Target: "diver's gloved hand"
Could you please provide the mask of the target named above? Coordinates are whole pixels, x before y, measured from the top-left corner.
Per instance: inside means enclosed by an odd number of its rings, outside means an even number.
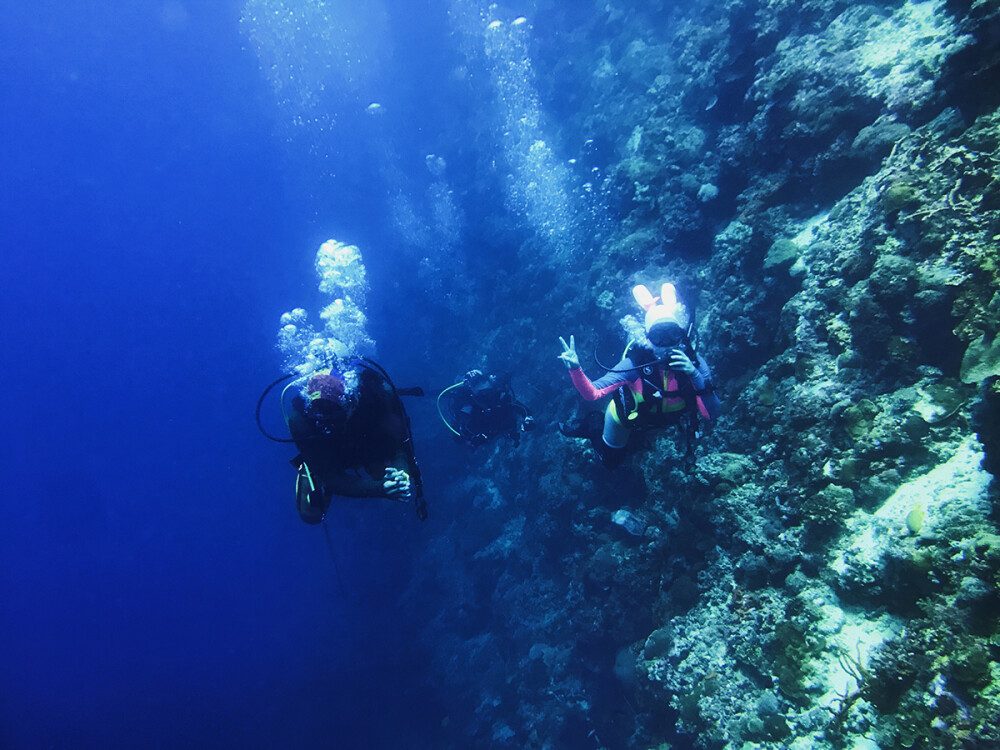
[[[383,488],[388,498],[400,501],[408,501],[411,497],[412,491],[410,478],[408,474],[404,471],[387,466],[383,480]]]
[[[684,373],[690,378],[696,390],[701,390],[704,386],[704,376],[700,373],[684,350],[679,348],[671,349],[668,365],[670,369]]]
[[[571,335],[568,345],[564,338],[560,337],[560,342],[563,347],[563,351],[559,356],[568,369],[572,370],[580,367],[579,359],[575,347],[575,336]]]

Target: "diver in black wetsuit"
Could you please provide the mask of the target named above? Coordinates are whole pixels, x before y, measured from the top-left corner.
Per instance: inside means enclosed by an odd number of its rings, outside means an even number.
[[[482,445],[502,436],[510,437],[515,443],[519,442],[520,432],[534,429],[534,420],[525,406],[517,400],[508,381],[502,381],[496,375],[484,373],[477,369],[464,374],[463,380],[447,388],[439,394],[438,401],[439,413],[446,426],[454,433],[456,439],[473,446]]]
[[[321,523],[333,496],[364,497],[381,497],[403,502],[416,501],[418,517],[426,518],[426,510],[419,492],[415,496],[414,477],[419,481],[419,472],[411,450],[408,421],[396,391],[380,368],[365,365],[353,367],[347,374],[332,370],[311,376],[304,395],[296,395],[292,400],[292,412],[288,419],[288,428],[300,454],[291,462],[297,467],[296,502],[301,519],[310,524]]]

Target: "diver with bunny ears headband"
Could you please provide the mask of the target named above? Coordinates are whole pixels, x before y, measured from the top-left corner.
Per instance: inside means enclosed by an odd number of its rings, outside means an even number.
[[[699,418],[714,419],[722,408],[714,391],[708,366],[694,351],[690,338],[692,322],[685,305],[679,300],[675,286],[670,282],[662,284],[659,297],[655,297],[645,285],[638,285],[633,290],[634,299],[645,312],[642,340],[632,339],[627,346],[621,361],[593,383],[582,370],[575,346],[575,337],[571,335],[568,342],[560,336],[563,350],[559,357],[567,367],[573,384],[586,401],[595,401],[612,394],[602,419],[600,412],[590,412],[583,417],[560,424],[560,431],[568,437],[589,439],[606,467],[615,468],[626,458],[629,440],[635,430],[677,425],[683,428],[687,437],[686,461],[692,465]]]

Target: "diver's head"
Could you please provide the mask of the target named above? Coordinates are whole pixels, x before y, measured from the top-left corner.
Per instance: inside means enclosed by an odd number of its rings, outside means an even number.
[[[306,390],[308,401],[306,407],[307,414],[319,423],[333,424],[347,418],[348,404],[345,394],[345,380],[333,371],[315,374],[309,379]]]
[[[662,283],[660,297],[656,297],[643,285],[638,285],[633,290],[633,296],[646,312],[644,325],[646,336],[650,343],[659,348],[670,348],[679,346],[684,342],[690,322],[690,318],[686,308],[678,299],[676,289],[672,283]]]
[[[499,404],[501,400],[501,394],[500,383],[495,375],[484,373],[477,369],[466,373],[464,381],[469,390],[471,399],[475,404],[483,408],[491,408]]]

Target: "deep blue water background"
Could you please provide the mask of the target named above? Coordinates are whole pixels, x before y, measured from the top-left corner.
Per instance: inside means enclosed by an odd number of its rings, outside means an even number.
[[[328,236],[377,247],[384,222],[381,187],[350,160],[349,131],[338,179],[318,180],[301,145],[285,143],[271,93],[239,24],[240,3],[191,3],[187,27],[172,31],[159,20],[163,2],[12,1],[0,5],[0,319],[4,413],[0,457],[0,747],[409,747],[434,746],[448,701],[426,683],[422,651],[412,636],[417,624],[398,606],[421,529],[410,514],[370,513],[349,506],[330,528],[339,577],[320,531],[302,525],[293,509],[290,449],[266,442],[253,425],[253,407],[262,388],[281,373],[274,342],[278,315],[294,306],[317,307],[312,253]],[[424,3],[406,3],[396,16],[397,58],[424,59],[440,26]],[[414,140],[438,113],[419,103],[419,92],[440,61],[398,66],[399,106],[414,107]],[[376,313],[372,331],[391,343],[384,364],[397,371],[408,355]],[[375,284],[390,271],[375,255],[367,258]]]

